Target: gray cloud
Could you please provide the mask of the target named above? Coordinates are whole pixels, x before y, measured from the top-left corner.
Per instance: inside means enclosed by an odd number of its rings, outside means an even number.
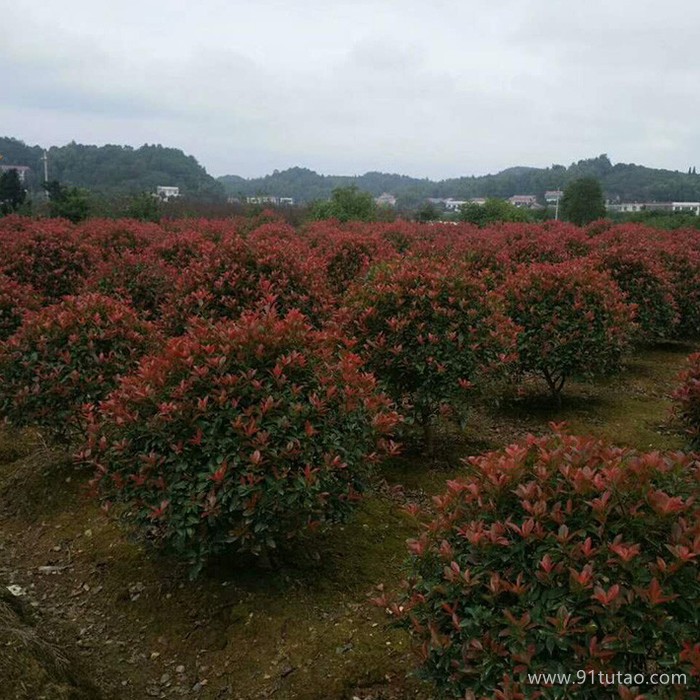
[[[694,118],[699,106],[700,63],[695,48],[700,5],[690,0],[663,5],[645,0],[590,1],[576,5],[548,0],[437,1],[430,4],[408,0],[310,0],[293,4],[283,0],[170,2],[124,0],[117,4],[71,0],[52,6],[17,0],[5,11],[0,56],[0,121],[3,133],[46,145],[71,141],[125,143],[159,142],[192,152],[213,174],[234,173],[250,176],[298,164],[326,172],[349,173],[378,169],[435,177],[483,173],[516,164],[549,165],[607,152],[613,159],[681,169],[697,163],[700,144]]]

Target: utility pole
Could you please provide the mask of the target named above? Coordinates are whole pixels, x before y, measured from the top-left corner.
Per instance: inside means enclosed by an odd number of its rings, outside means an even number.
[[[43,155],[41,159],[43,161],[44,171],[44,182],[48,184],[48,155],[46,150],[45,149]]]
[[[557,194],[555,206],[555,221],[558,221],[559,207],[560,194],[561,190],[559,187],[557,190]]]

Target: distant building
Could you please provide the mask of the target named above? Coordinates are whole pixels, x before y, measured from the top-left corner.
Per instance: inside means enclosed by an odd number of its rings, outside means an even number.
[[[391,194],[384,192],[379,196],[374,199],[375,203],[380,206],[395,207],[397,202],[397,198]]]
[[[643,205],[645,211],[651,211],[664,212],[669,213],[673,211],[673,202],[648,202]]]
[[[269,195],[260,195],[258,196],[250,196],[246,197],[246,202],[249,204],[255,204],[262,205],[267,204],[275,206],[294,206],[294,199],[291,197],[280,197]]]
[[[549,190],[551,191],[546,191],[544,196],[546,204],[555,204],[561,199],[563,195],[563,191],[559,190]]]
[[[648,206],[644,203],[636,202],[628,202],[626,203],[621,203],[608,205],[607,208],[609,211],[623,213],[634,213],[642,211]]]
[[[157,186],[156,191],[156,196],[164,201],[168,201],[171,199],[179,197],[180,195],[179,187],[175,186]]]
[[[471,198],[467,201],[471,204],[475,204],[481,206],[485,205],[487,200],[486,198],[480,197],[473,197],[475,198]]]
[[[676,212],[680,212],[691,213],[697,216],[700,216],[700,202],[672,202],[672,211]]]
[[[20,182],[25,183],[27,174],[32,170],[29,166],[19,165],[0,165],[0,174],[15,170],[17,171]]]
[[[615,213],[637,213],[646,211],[671,213],[673,212],[690,213],[700,217],[700,202],[660,202],[652,201],[650,202],[610,202],[605,205],[608,212]]]
[[[537,199],[535,195],[514,195],[508,199],[509,203],[516,207],[521,208],[533,208],[537,206]]]
[[[450,198],[444,200],[444,205],[447,210],[452,211],[456,211],[460,210],[462,206],[468,203],[466,200],[458,200]]]

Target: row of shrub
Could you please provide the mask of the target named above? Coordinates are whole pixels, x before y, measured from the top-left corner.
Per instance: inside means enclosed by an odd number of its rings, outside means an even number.
[[[96,408],[123,380],[157,358],[169,357],[187,341],[212,334],[211,347],[221,351],[221,330],[234,323],[283,321],[293,313],[340,352],[354,352],[407,422],[421,425],[429,449],[436,416],[468,407],[470,394],[484,388],[492,379],[537,372],[558,398],[567,377],[612,373],[619,369],[624,352],[632,342],[676,334],[680,308],[695,309],[693,277],[684,279],[685,296],[672,283],[670,259],[685,272],[692,256],[649,255],[660,234],[632,226],[583,230],[567,226],[507,227],[492,230],[408,224],[375,227],[316,225],[300,233],[278,222],[263,223],[251,230],[239,230],[234,222],[194,221],[185,229],[132,222],[94,221],[75,227],[59,221],[40,222],[7,217],[0,231],[7,244],[0,249],[0,325],[7,339],[0,351],[0,409],[15,425],[39,425],[63,439],[82,439],[88,423],[119,421]],[[260,338],[262,354],[291,351],[268,333]],[[172,402],[167,385],[146,387],[160,405]],[[202,357],[193,356],[189,370],[195,377],[201,370]],[[215,416],[205,412],[198,420],[204,428]],[[685,242],[700,247],[694,230]],[[145,439],[138,449],[148,453]]]
[[[640,327],[651,339],[684,336],[700,332],[700,234],[695,230],[663,232],[631,224],[614,226],[602,221],[583,229],[556,222],[541,225],[509,224],[483,229],[465,225],[397,223],[373,224],[319,222],[298,230],[264,215],[257,220],[225,221],[194,220],[149,224],[134,221],[92,220],[76,225],[58,220],[40,221],[7,216],[0,223],[0,270],[6,277],[30,288],[42,303],[51,303],[64,296],[98,291],[130,303],[137,311],[163,323],[169,334],[181,333],[192,317],[233,320],[244,310],[274,296],[282,310],[299,308],[318,324],[343,303],[347,289],[362,279],[371,267],[404,258],[464,263],[484,273],[484,282],[492,289],[507,281],[522,265],[584,261],[609,274],[638,310]]]

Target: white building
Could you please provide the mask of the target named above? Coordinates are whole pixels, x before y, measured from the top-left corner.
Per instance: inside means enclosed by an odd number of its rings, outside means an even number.
[[[2,174],[13,170],[17,171],[20,182],[24,183],[27,175],[32,169],[28,166],[18,165],[0,165],[0,174]]]
[[[643,211],[646,207],[646,203],[634,202],[626,202],[624,203],[609,204],[605,207],[609,210],[607,211],[622,213],[635,213]]]
[[[294,199],[291,197],[280,197],[269,195],[259,195],[257,196],[247,196],[245,201],[249,204],[267,204],[275,206],[294,206]]]
[[[397,198],[391,194],[384,192],[379,196],[374,199],[375,203],[380,206],[384,206],[395,207],[397,202]]]
[[[507,200],[514,206],[520,208],[534,208],[537,204],[537,199],[535,195],[514,195]]]
[[[465,200],[458,200],[449,198],[444,200],[444,205],[447,210],[452,211],[459,211],[463,205],[469,203]]]
[[[175,186],[157,186],[156,191],[156,196],[164,201],[168,201],[171,199],[176,198],[180,196],[179,187]]]
[[[672,202],[672,212],[680,212],[691,213],[697,216],[700,216],[700,202]]]
[[[612,213],[637,213],[645,211],[652,212],[666,212],[664,213],[679,212],[690,213],[700,217],[700,202],[653,202],[624,202],[614,203],[610,202],[606,205],[606,209]]]
[[[559,190],[552,190],[550,191],[546,191],[544,196],[546,204],[555,204],[561,199],[563,195],[563,191]]]

